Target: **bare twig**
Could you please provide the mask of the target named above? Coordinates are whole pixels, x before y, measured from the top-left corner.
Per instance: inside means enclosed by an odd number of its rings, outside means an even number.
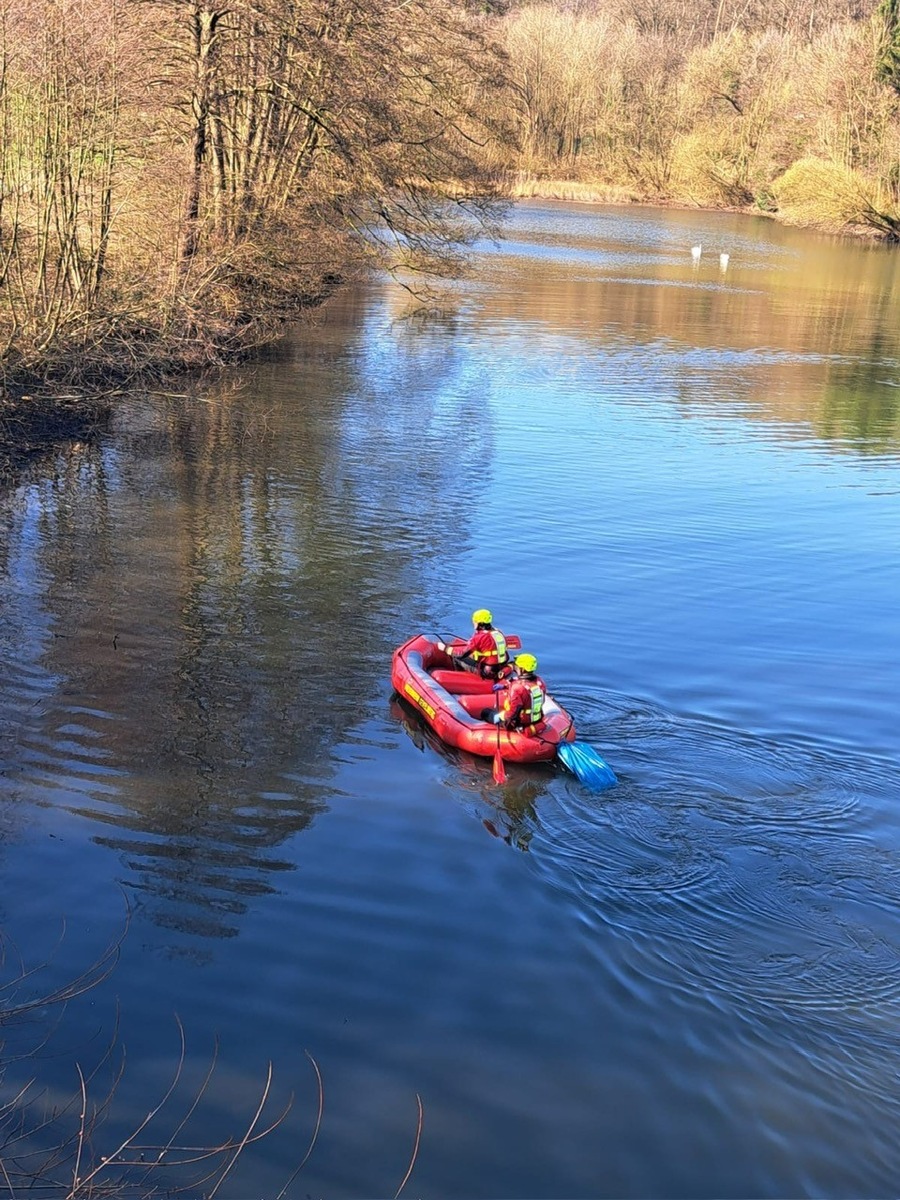
[[[245,1134],[231,1159],[222,1172],[214,1188],[209,1194],[208,1200],[213,1200],[221,1185],[230,1173],[251,1135],[260,1118],[268,1098],[273,1075],[273,1064],[269,1061],[266,1082],[256,1111]]]
[[[311,1155],[317,1140],[322,1120],[324,1100],[324,1090],[322,1076],[317,1063],[308,1050],[303,1050],[307,1057],[312,1064],[316,1074],[318,1093],[318,1110],[314,1130],[306,1153],[300,1163],[289,1178],[275,1200],[282,1200],[289,1187],[299,1174]]]
[[[414,1146],[411,1159],[406,1173],[395,1194],[394,1200],[398,1200],[401,1193],[412,1173],[418,1154],[423,1124],[423,1107],[421,1099],[418,1093],[416,1093],[416,1100],[418,1108],[418,1119]]]

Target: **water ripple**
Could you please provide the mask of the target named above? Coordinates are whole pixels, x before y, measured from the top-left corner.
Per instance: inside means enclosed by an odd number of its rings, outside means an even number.
[[[555,791],[556,807],[543,819],[540,850],[553,874],[567,875],[584,923],[598,937],[604,929],[627,942],[634,975],[690,993],[693,989],[753,1007],[848,1015],[893,1007],[900,998],[900,953],[890,935],[862,915],[876,910],[890,923],[900,912],[900,865],[875,845],[861,819],[860,794],[884,789],[880,765],[838,758],[830,748],[793,746],[678,717],[642,703],[594,704],[581,695],[576,702],[588,715],[580,727],[586,738],[602,745],[620,772],[620,787],[600,798],[589,796],[569,778]]]

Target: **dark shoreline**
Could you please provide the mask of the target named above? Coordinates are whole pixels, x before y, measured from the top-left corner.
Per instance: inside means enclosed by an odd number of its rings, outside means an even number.
[[[15,486],[25,466],[62,443],[74,441],[88,441],[107,425],[113,410],[112,396],[108,393],[96,395],[54,391],[44,386],[27,390],[20,388],[0,394],[0,489]]]
[[[176,380],[195,379],[249,359],[280,340],[287,325],[324,304],[339,289],[359,276],[349,269],[342,275],[330,272],[320,279],[318,288],[247,317],[232,321],[226,329],[212,320],[207,329],[187,339],[148,335],[146,328],[130,343],[124,343],[121,334],[113,341],[96,343],[88,354],[73,353],[48,359],[44,370],[0,368],[0,491],[15,486],[26,466],[66,442],[90,440],[106,427],[115,409],[116,398],[133,389],[150,388]]]

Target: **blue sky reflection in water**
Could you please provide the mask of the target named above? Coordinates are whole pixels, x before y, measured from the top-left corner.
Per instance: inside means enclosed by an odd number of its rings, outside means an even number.
[[[176,1011],[185,1025],[192,1079],[221,1041],[216,1082],[190,1133],[211,1141],[249,1117],[273,1059],[277,1100],[297,1096],[286,1126],[248,1153],[219,1195],[276,1194],[304,1152],[316,1115],[312,1053],[326,1081],[323,1133],[291,1194],[348,1197],[396,1192],[410,1158],[420,1094],[426,1122],[409,1196],[457,1197],[885,1195],[896,1190],[900,995],[900,831],[895,813],[900,501],[900,340],[897,254],[725,215],[532,204],[517,209],[507,242],[484,248],[454,317],[404,322],[402,295],[388,286],[348,295],[259,364],[190,395],[133,395],[100,447],[73,447],[41,467],[1,511],[0,856],[3,928],[49,984],[78,973],[133,912],[120,963],[110,981],[73,1005],[41,1073],[54,1095],[75,1090],[74,1059],[89,1061],[119,1002],[128,1063],[109,1138],[161,1091],[177,1055]],[[536,654],[551,686],[620,775],[620,787],[597,798],[560,771],[516,769],[498,790],[485,763],[439,748],[389,692],[389,652],[412,631],[460,632],[483,603]]]

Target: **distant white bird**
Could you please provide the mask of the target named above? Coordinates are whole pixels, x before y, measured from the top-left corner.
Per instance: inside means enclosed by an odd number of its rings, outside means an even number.
[[[729,259],[729,254],[724,252],[720,254],[719,260],[720,264],[720,269],[723,273],[727,270]]]
[[[700,259],[702,251],[702,244],[698,244],[691,248],[691,252],[693,260],[696,261]]]

